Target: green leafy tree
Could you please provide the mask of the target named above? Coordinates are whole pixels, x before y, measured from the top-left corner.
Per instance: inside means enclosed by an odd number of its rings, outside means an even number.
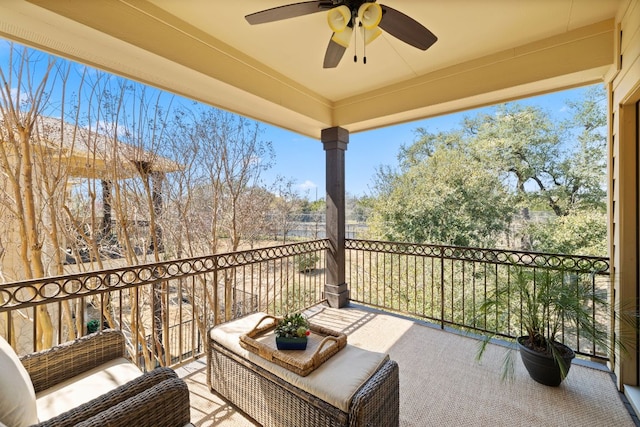
[[[374,198],[370,196],[364,196],[358,197],[353,199],[352,220],[359,222],[366,222],[371,215]]]
[[[603,100],[604,95],[601,88],[594,87],[585,93],[584,99],[578,102],[568,102],[567,107],[573,112],[571,119],[562,122],[554,120],[550,114],[538,107],[524,106],[516,103],[499,106],[494,114],[481,114],[471,119],[466,119],[463,126],[470,138],[469,143],[475,154],[488,169],[501,176],[506,183],[512,186],[518,196],[524,217],[528,218],[528,210],[531,206],[544,205],[558,216],[564,216],[577,209],[600,209],[605,207],[606,189],[605,181],[606,175],[606,117]]]
[[[509,194],[498,177],[488,172],[468,151],[460,133],[447,133],[431,134],[420,128],[420,139],[413,145],[401,151],[399,172],[382,168],[378,170],[376,185],[377,197],[373,205],[373,212],[370,222],[373,233],[386,240],[460,245],[464,246],[479,245],[483,246],[495,244],[497,236],[507,228],[513,209]]]
[[[603,88],[595,86],[586,91],[583,99],[567,103],[571,118],[562,122],[541,108],[513,103],[497,106],[493,112],[480,114],[463,120],[460,129],[433,134],[424,129],[418,129],[416,142],[400,150],[398,168],[381,167],[377,172],[374,185],[375,193],[370,222],[373,237],[394,240],[462,245],[496,245],[518,211],[519,248],[560,252],[601,254],[606,245],[606,116]],[[532,223],[530,210],[545,210],[552,213],[552,220],[541,223]]]
[[[504,183],[511,186],[523,206],[523,217],[528,218],[528,198],[533,194],[532,189],[537,188],[536,194],[547,197],[551,208],[559,215],[564,208],[558,199],[557,191],[559,187],[550,172],[557,170],[557,162],[560,157],[559,147],[560,141],[549,118],[537,107],[527,107],[516,104],[506,104],[498,107],[495,113],[480,114],[473,118],[467,118],[463,124],[465,133],[469,136],[468,142],[475,155],[486,169],[500,176]]]
[[[580,255],[607,256],[607,231],[606,212],[592,211],[579,211],[560,217],[556,217],[546,222],[533,222],[525,229],[532,246],[536,251],[545,252]]]
[[[324,213],[326,209],[326,204],[324,198],[319,199],[309,203],[309,212],[312,213]]]
[[[524,233],[530,243],[529,247],[539,251],[599,256],[607,256],[606,170],[607,165],[605,93],[600,86],[594,86],[587,91],[583,99],[575,102],[567,102],[567,106],[572,113],[571,118],[559,124],[559,128],[567,137],[575,141],[558,168],[565,180],[557,180],[564,183],[564,190],[559,193],[567,200],[563,203],[568,207],[563,214],[546,222],[532,223],[525,228]]]
[[[308,198],[305,198],[300,201],[300,212],[302,216],[301,220],[305,222],[314,222],[318,221],[322,218],[324,214],[326,209],[324,199],[319,199],[311,202]]]

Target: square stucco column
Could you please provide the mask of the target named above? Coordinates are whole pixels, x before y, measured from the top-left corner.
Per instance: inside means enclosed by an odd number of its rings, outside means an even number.
[[[349,293],[345,277],[345,154],[350,133],[345,129],[337,127],[322,129],[321,138],[326,154],[326,233],[330,246],[326,260],[327,271],[325,289],[325,295],[331,307],[346,307],[349,303]]]

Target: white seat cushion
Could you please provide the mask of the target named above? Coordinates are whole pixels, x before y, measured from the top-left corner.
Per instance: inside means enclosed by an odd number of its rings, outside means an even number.
[[[5,339],[0,336],[0,426],[2,424],[13,427],[20,427],[32,425],[38,422],[35,393],[30,377],[14,351]]]
[[[40,421],[45,421],[104,394],[123,384],[142,375],[140,369],[125,358],[119,358],[110,361],[89,371],[83,373],[53,387],[36,394],[37,415]]]
[[[264,313],[255,313],[245,317],[214,327],[210,334],[212,339],[226,348],[274,374],[282,379],[338,408],[344,412],[348,413],[353,396],[362,385],[381,367],[387,358],[386,354],[364,350],[354,346],[348,345],[342,349],[307,376],[302,377],[243,348],[240,344],[240,336],[252,330],[265,315]]]

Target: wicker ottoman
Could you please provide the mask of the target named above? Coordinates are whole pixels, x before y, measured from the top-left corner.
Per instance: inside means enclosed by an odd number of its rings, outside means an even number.
[[[342,378],[336,378],[336,394],[345,391],[350,398],[339,405],[327,398],[326,394],[318,393],[309,385],[309,381],[328,380],[331,384],[333,372],[355,370],[367,358],[374,360],[378,354],[347,346],[308,377],[300,377],[283,375],[283,368],[245,351],[236,343],[241,335],[251,329],[251,317],[248,323],[242,319],[224,324],[211,330],[209,336],[208,365],[207,376],[210,389],[237,407],[262,425],[275,427],[286,426],[399,426],[399,375],[397,363],[389,359],[388,355],[383,354],[372,375],[347,385],[337,385]],[[348,388],[353,387],[353,395]],[[219,328],[225,328],[223,334]]]

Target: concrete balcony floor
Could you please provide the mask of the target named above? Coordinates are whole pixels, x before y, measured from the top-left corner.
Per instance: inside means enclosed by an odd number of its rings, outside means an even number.
[[[350,344],[378,352],[387,352],[398,362],[400,370],[400,426],[518,426],[544,425],[555,426],[640,426],[639,422],[621,393],[617,391],[610,371],[599,365],[579,361],[573,364],[568,378],[557,389],[541,385],[530,379],[518,356],[514,382],[502,382],[500,374],[505,347],[491,344],[480,364],[474,359],[479,345],[476,339],[436,328],[425,323],[388,313],[353,305],[349,308],[337,310],[322,306],[311,309],[309,313],[312,322],[347,333]],[[186,380],[191,392],[192,422],[198,426],[256,426],[254,422],[209,390],[206,381],[206,358],[178,368],[178,374]]]

